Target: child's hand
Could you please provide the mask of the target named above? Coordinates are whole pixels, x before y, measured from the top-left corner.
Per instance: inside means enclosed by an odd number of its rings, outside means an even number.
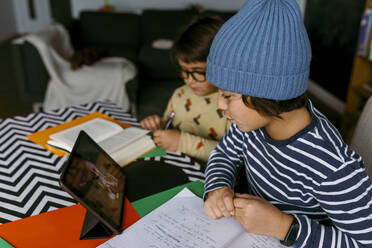
[[[164,124],[164,123],[160,116],[158,115],[151,115],[143,119],[140,123],[142,127],[142,128],[153,131],[158,130],[163,128]]]
[[[294,217],[290,215],[286,214],[282,212],[273,205],[268,202],[261,197],[244,194],[235,194],[235,197],[233,201],[235,209],[235,213],[234,217],[243,227],[247,231],[256,234],[270,236],[275,237],[281,240],[284,240],[289,227],[291,224]]]
[[[179,141],[181,136],[181,132],[173,129],[174,130],[158,130],[153,132],[154,136],[154,141],[157,145],[165,150],[170,151],[177,151],[178,145],[179,145]]]
[[[233,199],[234,195],[233,190],[226,186],[223,187],[218,189],[210,192],[208,193],[208,197],[204,204],[204,209],[208,216],[212,218],[213,219],[218,219],[222,217],[226,217],[228,218],[235,214],[234,211]]]

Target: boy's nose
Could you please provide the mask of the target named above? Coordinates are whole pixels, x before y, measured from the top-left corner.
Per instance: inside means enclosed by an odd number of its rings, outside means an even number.
[[[187,85],[191,86],[193,84],[197,82],[192,78],[194,77],[189,76],[188,77],[184,79],[184,81]]]
[[[224,98],[220,96],[218,96],[218,104],[217,104],[219,109],[224,110],[226,110],[227,106],[227,105]]]

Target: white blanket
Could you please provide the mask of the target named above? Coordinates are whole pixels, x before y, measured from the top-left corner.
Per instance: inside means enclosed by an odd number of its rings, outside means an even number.
[[[43,62],[51,78],[47,86],[46,93],[43,104],[44,110],[50,110],[103,100],[109,100],[115,103],[125,111],[129,111],[129,101],[125,86],[125,84],[136,76],[137,71],[135,65],[127,59],[123,58],[106,58],[101,60],[90,66],[82,66],[79,70],[73,71],[68,60],[74,53],[67,30],[60,24],[53,24],[38,32],[21,37],[14,41],[16,43],[22,43],[28,41],[36,47],[40,54]]]

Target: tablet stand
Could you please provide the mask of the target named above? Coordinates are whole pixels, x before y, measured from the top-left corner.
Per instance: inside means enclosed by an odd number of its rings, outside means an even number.
[[[80,240],[94,239],[105,238],[109,237],[113,235],[113,233],[108,227],[92,214],[87,210],[85,216],[83,225],[80,236]]]

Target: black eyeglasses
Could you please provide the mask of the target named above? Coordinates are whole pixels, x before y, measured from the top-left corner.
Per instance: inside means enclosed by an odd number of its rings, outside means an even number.
[[[206,72],[198,71],[187,71],[181,70],[181,77],[184,79],[188,79],[190,75],[194,81],[198,82],[202,82],[206,81]]]

